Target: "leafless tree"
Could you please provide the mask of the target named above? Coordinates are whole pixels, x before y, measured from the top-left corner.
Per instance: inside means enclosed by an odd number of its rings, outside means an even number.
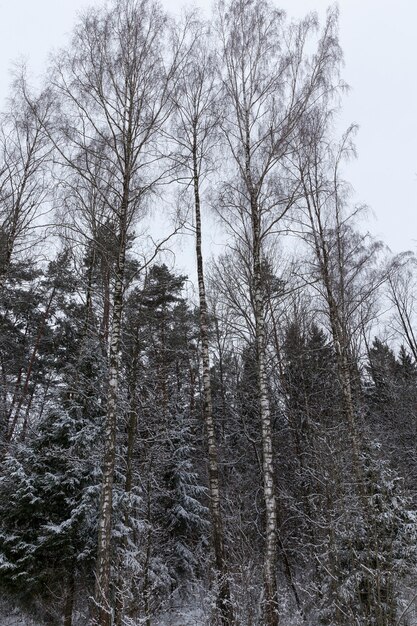
[[[372,240],[367,233],[362,233],[356,228],[355,220],[363,207],[348,208],[349,188],[341,176],[340,169],[343,162],[354,150],[352,140],[353,127],[348,130],[338,146],[328,141],[326,133],[329,120],[329,113],[317,110],[306,117],[299,136],[301,151],[295,151],[295,175],[301,182],[304,196],[298,203],[301,214],[299,224],[304,238],[311,247],[313,280],[315,290],[319,292],[324,304],[323,311],[328,321],[336,354],[345,415],[349,428],[357,480],[361,483],[360,460],[360,440],[357,421],[357,404],[354,397],[357,384],[354,379],[353,363],[357,362],[353,355],[355,337],[360,336],[369,314],[369,307],[377,290],[383,281],[383,275],[375,271],[376,256],[381,248],[381,243]]]
[[[8,110],[0,117],[0,290],[6,278],[14,255],[33,246],[36,239],[33,235],[36,226],[40,227],[40,213],[45,206],[50,188],[48,183],[47,166],[51,151],[51,144],[43,127],[50,116],[51,104],[46,93],[42,94],[29,106],[24,95],[24,79],[16,81],[11,98],[8,103]]]
[[[214,64],[214,56],[210,48],[208,26],[191,15],[188,18],[189,25],[188,29],[191,40],[189,58],[180,78],[175,104],[176,114],[174,130],[174,136],[177,148],[175,157],[179,165],[181,181],[186,184],[186,193],[192,190],[199,307],[204,401],[203,414],[207,439],[209,482],[213,543],[217,581],[217,604],[221,623],[226,626],[234,623],[225,555],[219,477],[218,457],[210,375],[209,326],[202,244],[202,192],[205,180],[212,166],[212,154],[218,135],[218,101],[219,87]]]
[[[318,27],[313,15],[298,23],[287,25],[283,14],[263,0],[234,0],[218,6],[218,28],[221,41],[221,58],[223,70],[224,136],[233,168],[230,182],[224,185],[218,201],[219,212],[247,252],[251,270],[250,285],[254,316],[262,438],[264,494],[266,512],[264,574],[264,624],[274,626],[278,623],[278,602],[276,576],[277,535],[276,530],[277,510],[273,461],[271,416],[268,393],[266,354],[265,306],[265,291],[263,281],[264,250],[267,240],[283,229],[282,221],[297,196],[299,185],[289,186],[284,159],[291,149],[290,144],[303,113],[334,89],[334,78],[341,57],[336,34],[337,15],[331,12],[313,54],[308,54],[307,49]]]
[[[161,162],[160,140],[161,130],[171,112],[173,91],[176,87],[177,71],[183,60],[180,40],[173,46],[172,55],[167,55],[165,45],[169,40],[170,27],[166,16],[158,4],[148,0],[117,0],[107,8],[92,9],[84,14],[74,32],[71,46],[57,57],[53,71],[52,90],[57,106],[54,124],[49,126],[49,131],[63,167],[75,172],[91,189],[110,217],[114,229],[115,259],[111,280],[111,309],[109,337],[109,373],[101,503],[100,507],[95,599],[95,622],[101,626],[110,626],[113,611],[110,593],[112,508],[112,493],[115,465],[117,424],[119,416],[118,395],[119,361],[122,313],[125,288],[125,267],[128,236],[137,221],[145,215],[149,195],[166,174]]]
[[[387,276],[388,294],[388,298],[394,310],[393,321],[393,325],[396,332],[401,337],[413,356],[416,363],[417,361],[416,314],[417,306],[416,258],[410,253],[404,253],[394,257],[389,266]]]

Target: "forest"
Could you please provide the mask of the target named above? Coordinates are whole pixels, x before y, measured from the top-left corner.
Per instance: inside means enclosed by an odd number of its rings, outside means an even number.
[[[407,626],[417,625],[417,263],[413,252],[393,253],[367,231],[367,208],[356,203],[345,174],[348,161],[355,157],[355,124],[340,132],[339,117],[346,90],[336,8],[330,8],[322,24],[314,13],[294,21],[269,0],[219,0],[207,20],[195,9],[173,18],[155,0],[113,0],[81,14],[66,45],[52,54],[44,83],[33,85],[24,66],[16,69],[0,121],[0,624],[131,626]],[[174,262],[184,237],[191,247],[189,276]],[[216,253],[207,243],[214,224],[224,243]]]

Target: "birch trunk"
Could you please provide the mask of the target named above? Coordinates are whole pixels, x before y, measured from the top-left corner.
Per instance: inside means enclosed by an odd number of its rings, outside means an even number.
[[[273,462],[272,425],[265,358],[266,354],[266,348],[264,299],[262,282],[261,261],[260,229],[258,209],[253,199],[251,203],[253,232],[253,282],[255,325],[255,338],[257,358],[257,367],[263,456],[262,460],[265,509],[265,544],[264,567],[264,620],[265,626],[277,626],[279,621],[278,616],[278,598],[276,576],[277,550],[277,534],[276,529],[277,511]]]
[[[196,133],[194,131],[193,152],[193,175],[196,239],[196,250],[200,320],[200,333],[202,349],[203,383],[204,404],[203,413],[207,439],[209,471],[209,486],[213,544],[218,585],[217,605],[220,621],[223,626],[231,626],[234,622],[234,617],[230,594],[230,590],[224,548],[224,542],[220,498],[218,458],[212,399],[210,372],[209,337],[208,328],[208,312],[205,287],[202,248],[201,205],[200,200],[199,175]]]
[[[100,508],[98,518],[98,540],[93,615],[93,622],[99,626],[110,626],[113,609],[110,594],[112,511],[112,494],[116,456],[116,443],[119,412],[118,401],[122,315],[124,298],[125,262],[128,235],[141,217],[144,199],[167,173],[162,152],[156,143],[173,107],[171,93],[176,84],[178,67],[183,63],[182,38],[174,42],[172,54],[165,46],[171,27],[162,8],[155,2],[125,0],[94,9],[82,17],[74,32],[71,47],[63,50],[54,64],[54,93],[63,103],[62,118],[51,131],[51,137],[62,164],[74,172],[75,176],[98,199],[96,220],[88,214],[88,222],[94,236],[98,224],[109,224],[112,237],[103,239],[104,253],[109,252],[109,260],[113,258],[113,236],[117,240],[114,266],[109,264],[112,279],[109,292],[111,305],[108,339],[108,382]],[[105,292],[102,334],[105,341],[107,333],[108,298]],[[80,221],[79,215],[85,213],[84,206],[74,209],[76,227],[86,224],[86,216]],[[101,241],[98,250],[101,254]]]
[[[99,517],[99,527],[95,592],[95,603],[96,625],[101,626],[111,626],[112,618],[112,612],[110,598],[111,546],[112,514],[112,494],[115,468],[117,423],[118,411],[117,407],[119,375],[119,358],[123,302],[123,292],[126,246],[126,240],[125,227],[127,211],[127,191],[125,196],[121,213],[122,217],[119,246],[119,252],[116,269],[113,296],[112,324],[110,337],[109,356],[109,376],[105,433],[102,487]]]
[[[305,112],[325,96],[338,56],[338,46],[334,27],[337,21],[330,13],[322,35],[317,43],[317,52],[310,58],[306,50],[307,34],[316,28],[314,20],[306,19],[297,33],[285,23],[282,13],[271,4],[260,0],[231,0],[219,8],[219,30],[221,35],[224,66],[223,91],[226,103],[222,123],[230,157],[235,166],[235,172],[220,200],[233,216],[225,219],[250,259],[252,274],[248,285],[253,306],[263,458],[263,482],[265,509],[264,601],[264,626],[278,625],[278,598],[276,574],[277,553],[277,505],[275,491],[272,426],[266,365],[267,345],[265,318],[267,293],[263,280],[263,257],[267,242],[278,238],[278,225],[293,205],[298,192],[298,180],[292,188],[287,187],[286,159],[291,151],[290,145],[293,137],[298,133],[298,125]],[[240,228],[231,223],[235,215]],[[280,47],[285,40],[289,46]]]
[[[300,174],[306,195],[307,208],[314,240],[314,248],[322,281],[324,286],[333,343],[335,349],[338,374],[342,393],[343,409],[348,426],[350,439],[352,444],[354,469],[359,485],[362,485],[362,473],[360,467],[360,450],[359,439],[357,431],[355,411],[352,393],[352,385],[348,354],[348,345],[345,328],[341,320],[340,311],[333,291],[330,273],[330,264],[324,230],[321,219],[320,207],[316,206],[314,198],[310,199],[309,191],[304,179],[303,173]]]
[[[246,89],[244,86],[242,99],[244,114],[243,119],[245,162],[245,182],[250,202],[250,216],[251,222],[253,275],[252,280],[255,326],[255,340],[256,350],[260,417],[261,423],[263,484],[265,508],[265,543],[264,566],[264,620],[265,626],[278,626],[278,597],[276,576],[277,554],[277,511],[273,459],[272,426],[266,367],[265,300],[266,294],[262,279],[262,258],[261,209],[259,205],[257,191],[253,181],[252,162],[251,156],[252,150],[250,114],[247,99]]]

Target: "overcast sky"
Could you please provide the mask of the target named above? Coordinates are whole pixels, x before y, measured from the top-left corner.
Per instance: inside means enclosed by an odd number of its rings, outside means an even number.
[[[340,126],[346,127],[353,121],[360,127],[356,142],[359,156],[358,160],[349,166],[348,176],[355,189],[355,201],[369,205],[375,216],[369,223],[370,230],[388,244],[395,253],[409,248],[417,252],[417,45],[416,41],[417,3],[412,0],[340,0],[340,37],[345,59],[344,78],[351,87],[350,94],[346,97]],[[44,71],[49,51],[64,44],[79,11],[91,4],[99,4],[99,0],[0,0],[0,103],[6,98],[11,68],[14,61],[24,58],[35,77]],[[322,17],[329,3],[324,0],[284,0],[278,4],[291,16],[298,17],[315,9]],[[183,3],[179,0],[162,0],[167,8],[178,10]],[[202,0],[194,4],[208,6],[211,0]]]

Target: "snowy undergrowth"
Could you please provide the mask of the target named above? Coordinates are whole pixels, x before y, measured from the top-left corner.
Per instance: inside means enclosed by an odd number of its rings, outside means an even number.
[[[185,608],[183,609],[178,609],[167,613],[156,622],[156,626],[205,626],[208,622],[202,610],[198,608]]]
[[[14,612],[10,612],[4,609],[0,611],[0,622],[1,626],[42,626],[40,623]]]

